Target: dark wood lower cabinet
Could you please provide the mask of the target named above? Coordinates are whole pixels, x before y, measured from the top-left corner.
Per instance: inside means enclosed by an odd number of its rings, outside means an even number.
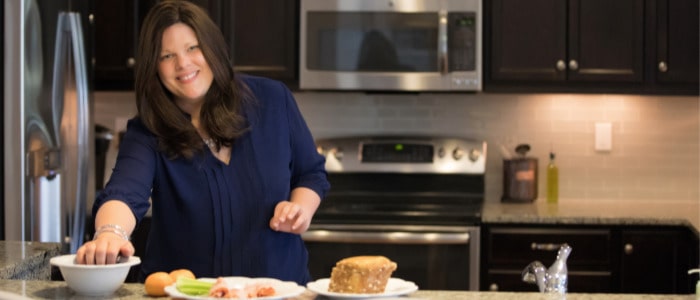
[[[538,260],[548,267],[556,260],[558,246],[563,243],[568,243],[573,249],[567,261],[568,275],[568,291],[582,293],[634,293],[657,294],[687,294],[694,291],[695,281],[686,271],[698,265],[698,235],[687,227],[677,226],[597,226],[510,224],[505,225],[487,224],[482,227],[482,243],[481,290],[508,291],[538,291],[538,286],[521,281],[522,271],[529,263]]]
[[[569,281],[567,291],[574,293],[605,293],[612,290],[612,275],[610,272],[598,271],[581,272],[569,270],[568,279]],[[489,282],[488,290],[501,291],[509,291],[538,292],[538,287],[534,284],[526,284],[521,279],[521,272],[516,270],[490,270],[487,275],[485,282]]]
[[[694,261],[690,251],[693,247],[681,232],[673,230],[629,230],[622,233],[621,238],[622,242],[621,251],[620,271],[621,293],[637,293],[658,294],[670,291],[688,291],[690,279],[687,273],[688,269],[697,267],[697,260]],[[697,256],[697,251],[694,251],[694,256]]]

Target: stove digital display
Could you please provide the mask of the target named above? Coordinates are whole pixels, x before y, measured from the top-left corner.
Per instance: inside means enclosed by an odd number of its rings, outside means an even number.
[[[370,144],[363,144],[362,149],[361,158],[362,162],[373,163],[404,163],[408,162],[413,163],[432,163],[434,156],[434,148],[432,145],[424,144],[387,143],[372,143]]]

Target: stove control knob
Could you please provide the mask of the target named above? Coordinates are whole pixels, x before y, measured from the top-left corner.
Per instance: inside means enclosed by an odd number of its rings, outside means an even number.
[[[437,154],[439,158],[443,158],[446,154],[446,152],[444,148],[445,147],[440,147]]]
[[[458,147],[457,149],[456,147],[452,154],[453,158],[456,160],[460,160],[465,154],[464,150]]]
[[[338,161],[342,160],[343,156],[343,152],[341,148],[334,148],[329,151]]]
[[[479,150],[475,149],[471,149],[469,152],[469,160],[472,162],[476,162],[479,158],[481,154]]]

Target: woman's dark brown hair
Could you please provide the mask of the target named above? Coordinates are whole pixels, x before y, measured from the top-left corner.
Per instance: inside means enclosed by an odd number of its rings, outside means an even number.
[[[204,146],[201,138],[192,124],[189,116],[176,105],[172,95],[161,82],[158,76],[158,66],[163,32],[173,24],[182,23],[192,28],[198,38],[199,45],[214,77],[212,84],[206,95],[201,111],[200,124],[217,144],[217,148],[223,146],[231,146],[235,139],[248,130],[243,113],[243,102],[252,100],[246,86],[235,76],[227,45],[220,30],[203,9],[190,2],[176,0],[160,2],[151,9],[144,20],[139,38],[135,79],[136,101],[139,116],[147,128],[158,137],[159,148],[173,158],[180,156],[191,159],[195,153],[202,150]]]

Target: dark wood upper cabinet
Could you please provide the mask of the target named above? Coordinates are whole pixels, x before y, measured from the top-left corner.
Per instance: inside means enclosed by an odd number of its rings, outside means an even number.
[[[650,57],[649,69],[650,79],[659,89],[688,86],[695,89],[696,94],[699,80],[698,69],[700,62],[699,19],[698,14],[700,2],[696,0],[657,0],[648,2],[648,10],[656,12],[650,16],[647,38],[651,41],[649,49]]]
[[[494,0],[484,2],[485,19],[484,34],[484,91],[545,92],[585,92],[698,94],[698,0],[618,0],[614,1],[600,0]]]
[[[271,0],[244,1],[202,0],[189,0],[204,8],[219,26],[229,45],[235,69],[241,72],[278,79],[293,87],[296,83],[297,73],[297,56],[298,0],[281,1]],[[95,53],[93,62],[95,70],[96,90],[133,90],[134,66],[137,62],[135,57],[138,41],[138,36],[141,24],[147,12],[158,0],[101,0],[95,2]]]
[[[135,57],[140,24],[148,10],[156,0],[101,0],[94,2],[94,55],[92,63],[94,68],[95,86],[96,90],[129,90],[133,88]]]
[[[535,82],[554,82],[609,81],[641,82],[643,78],[643,55],[644,7],[642,1],[630,0],[609,1],[605,0],[571,0],[567,1],[555,0],[534,0],[530,1],[508,0],[493,0],[491,10],[490,79],[495,81],[508,80]]]
[[[631,82],[641,83],[643,79],[643,60],[644,50],[643,46],[644,28],[644,2],[636,0],[569,0],[569,22],[567,75],[569,80],[578,81]]]
[[[553,0],[532,0],[528,1],[506,0],[489,1],[492,5],[491,10],[485,13],[491,13],[491,47],[490,56],[491,68],[489,69],[492,80],[541,81],[566,81],[565,62],[567,58],[566,44],[567,32],[567,7],[565,1]]]
[[[282,80],[289,85],[295,85],[297,80],[298,42],[298,16],[299,0],[257,0],[255,1],[233,1],[232,22],[229,27],[229,43],[232,48],[235,69],[240,72]]]

